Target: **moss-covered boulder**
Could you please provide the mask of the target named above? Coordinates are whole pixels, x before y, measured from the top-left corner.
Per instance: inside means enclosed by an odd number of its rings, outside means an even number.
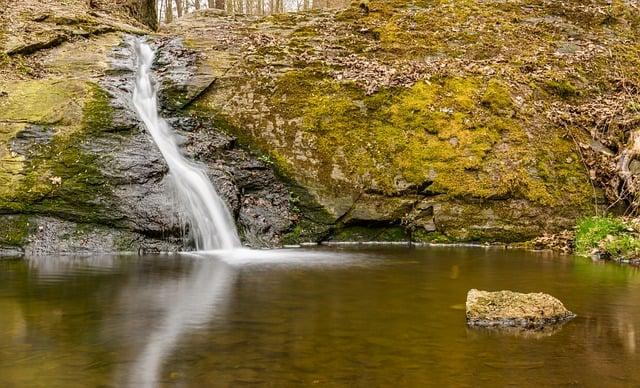
[[[402,227],[409,231],[406,235],[418,240],[511,241],[525,240],[544,232],[570,228],[578,217],[593,212],[602,195],[594,188],[584,164],[581,147],[589,144],[589,134],[558,120],[558,116],[567,106],[597,101],[616,91],[616,73],[603,66],[609,56],[638,44],[633,6],[623,2],[597,1],[587,8],[578,1],[559,2],[533,1],[423,1],[370,1],[370,13],[362,14],[356,6],[342,11],[321,11],[265,17],[226,16],[210,10],[185,17],[165,32],[183,37],[184,43],[198,54],[196,83],[166,93],[176,108],[216,121],[245,144],[264,153],[286,175],[302,185],[329,215],[332,231],[351,226]],[[304,230],[296,230],[295,239],[304,239]]]
[[[519,327],[527,329],[538,329],[546,326],[565,322],[574,318],[575,314],[565,308],[562,302],[550,295],[542,293],[530,293],[526,294],[509,291],[490,292],[473,289],[467,293],[466,308],[466,316],[467,324],[471,326],[490,327]]]

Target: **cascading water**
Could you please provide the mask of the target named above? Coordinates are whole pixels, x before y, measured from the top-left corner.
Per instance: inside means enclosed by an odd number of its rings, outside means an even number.
[[[137,71],[133,96],[133,103],[139,117],[144,123],[168,165],[170,175],[174,182],[179,200],[183,205],[190,228],[197,250],[233,249],[241,246],[235,226],[228,208],[218,194],[204,171],[196,164],[187,160],[180,151],[175,134],[170,126],[159,114],[157,103],[157,96],[152,77],[151,69],[154,58],[154,52],[149,45],[141,41],[136,40],[134,44],[137,57]]]

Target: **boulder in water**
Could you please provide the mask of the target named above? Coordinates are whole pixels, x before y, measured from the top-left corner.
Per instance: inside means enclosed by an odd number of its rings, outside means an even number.
[[[502,291],[492,292],[473,289],[467,293],[466,308],[466,316],[467,324],[471,326],[497,327],[519,327],[535,329],[549,325],[561,323],[574,318],[575,314],[565,308],[562,302],[550,295],[542,293],[531,293],[527,294],[509,291]]]

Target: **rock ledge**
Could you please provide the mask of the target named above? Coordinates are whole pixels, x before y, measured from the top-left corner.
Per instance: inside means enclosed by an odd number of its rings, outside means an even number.
[[[466,321],[469,326],[498,327],[518,327],[536,329],[549,325],[561,323],[574,318],[575,314],[565,308],[561,301],[552,296],[542,293],[531,293],[527,294],[508,291],[501,291],[491,292],[472,289],[467,293],[466,308]]]

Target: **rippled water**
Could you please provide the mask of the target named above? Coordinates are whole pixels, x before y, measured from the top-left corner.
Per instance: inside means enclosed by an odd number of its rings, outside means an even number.
[[[217,252],[179,256],[64,257],[0,261],[0,387],[151,386],[364,386],[546,386],[550,385],[603,386],[640,386],[636,329],[640,327],[640,277],[636,269],[547,254],[475,248],[374,248],[322,248],[306,250]],[[560,298],[578,317],[557,330],[532,334],[467,329],[465,325],[463,305],[468,288],[546,291]]]

